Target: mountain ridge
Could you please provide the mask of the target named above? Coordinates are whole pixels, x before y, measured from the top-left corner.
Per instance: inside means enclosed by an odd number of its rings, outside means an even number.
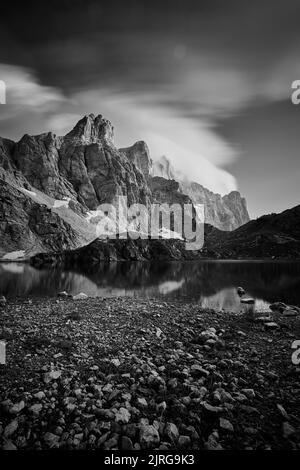
[[[115,203],[119,196],[126,196],[129,204],[139,203],[148,206],[153,202],[177,202],[181,205],[203,203],[208,206],[208,221],[219,228],[229,230],[242,224],[249,216],[240,194],[236,193],[234,206],[238,206],[238,200],[244,214],[239,218],[233,213],[237,208],[226,205],[221,197],[202,187],[202,200],[199,190],[197,196],[185,190],[182,182],[156,175],[155,164],[151,158],[147,144],[143,141],[139,141],[126,148],[118,149],[114,143],[114,129],[111,123],[101,115],[89,114],[80,119],[70,132],[63,136],[48,132],[33,136],[26,134],[17,142],[0,137],[0,182],[3,182],[0,200],[0,237],[0,256],[9,250],[14,251],[21,249],[30,254],[34,252],[32,237],[27,231],[29,219],[23,211],[21,218],[11,202],[17,198],[16,191],[20,192],[24,207],[31,207],[32,203],[46,206],[42,211],[50,217],[44,217],[44,223],[51,225],[56,217],[61,217],[65,232],[71,236],[62,242],[58,237],[56,245],[54,238],[50,243],[43,237],[38,240],[35,247],[42,251],[48,251],[50,246],[55,250],[74,248],[74,242],[78,247],[93,240],[96,236],[97,208],[104,203]],[[24,238],[22,242],[18,234],[23,227]],[[227,194],[227,199],[231,201],[231,196]]]

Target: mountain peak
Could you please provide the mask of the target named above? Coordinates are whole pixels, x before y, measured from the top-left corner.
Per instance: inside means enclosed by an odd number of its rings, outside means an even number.
[[[114,130],[112,125],[110,121],[106,119],[101,115],[88,114],[78,121],[74,128],[65,136],[68,139],[73,139],[78,140],[85,144],[95,143],[103,141],[112,145],[114,140]]]

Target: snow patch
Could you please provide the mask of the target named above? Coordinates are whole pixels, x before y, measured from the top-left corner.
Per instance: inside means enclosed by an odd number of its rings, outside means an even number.
[[[22,191],[23,192],[31,196],[35,196],[36,198],[37,194],[35,192],[28,190],[24,188],[20,188]]]
[[[7,253],[1,258],[3,259],[12,260],[23,259],[25,256],[25,251],[23,250],[18,250],[20,251],[15,251]]]
[[[59,200],[55,200],[54,203],[53,207],[55,208],[64,207],[68,207],[69,205],[70,198],[64,198],[66,199]]]

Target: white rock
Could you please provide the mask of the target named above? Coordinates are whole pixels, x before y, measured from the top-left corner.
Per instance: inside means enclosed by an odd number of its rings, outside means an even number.
[[[35,414],[40,414],[38,413],[42,410],[43,406],[42,404],[35,404],[33,405],[28,409]]]
[[[61,376],[62,372],[58,370],[53,370],[49,372],[48,371],[45,375],[44,373],[44,382],[47,383],[51,382],[52,380],[56,380]]]
[[[242,298],[241,301],[241,303],[248,304],[254,304],[255,302],[256,301],[252,298]]]
[[[88,294],[87,296],[86,294],[81,292],[82,293],[76,294],[78,295],[73,296],[73,300],[82,300],[88,298]]]
[[[112,359],[111,362],[114,366],[119,367],[121,363],[119,359],[117,357],[116,359]]]
[[[116,422],[121,422],[119,423],[127,424],[129,421],[131,417],[131,415],[129,411],[126,408],[122,407],[116,412],[115,417]]]
[[[38,391],[40,392],[35,393],[33,396],[38,399],[41,400],[44,398],[45,398],[46,395],[45,394],[43,391]]]
[[[21,412],[24,408],[25,407],[25,403],[23,400],[21,401],[20,402],[15,404],[10,408],[9,412],[12,414],[17,414]]]

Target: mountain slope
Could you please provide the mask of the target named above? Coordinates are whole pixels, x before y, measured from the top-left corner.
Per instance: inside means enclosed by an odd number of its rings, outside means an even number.
[[[25,135],[17,143],[0,137],[0,207],[1,213],[0,236],[0,258],[5,254],[19,250],[25,250],[25,256],[29,256],[39,251],[49,251],[76,248],[87,244],[96,238],[97,223],[104,217],[104,212],[99,209],[99,205],[105,203],[115,204],[120,196],[126,196],[128,205],[139,203],[148,206],[152,203],[187,204],[199,202],[206,204],[208,221],[220,228],[232,228],[242,223],[245,219],[246,206],[238,193],[222,197],[212,193],[196,183],[190,185],[175,181],[172,177],[176,177],[169,163],[165,161],[165,169],[161,168],[162,175],[155,176],[157,165],[151,160],[147,144],[142,140],[127,148],[117,149],[114,143],[114,130],[110,122],[99,115],[90,114],[82,118],[66,136],[57,136],[50,132],[35,136]],[[32,210],[43,222],[45,234],[34,229],[32,221]],[[240,219],[234,215],[234,210],[240,213]]]
[[[217,257],[224,258],[279,258],[300,259],[300,205],[290,209],[286,210],[279,214],[272,214],[263,216],[246,224],[231,232],[226,232],[211,228],[207,234],[206,239],[206,249],[215,251]]]

